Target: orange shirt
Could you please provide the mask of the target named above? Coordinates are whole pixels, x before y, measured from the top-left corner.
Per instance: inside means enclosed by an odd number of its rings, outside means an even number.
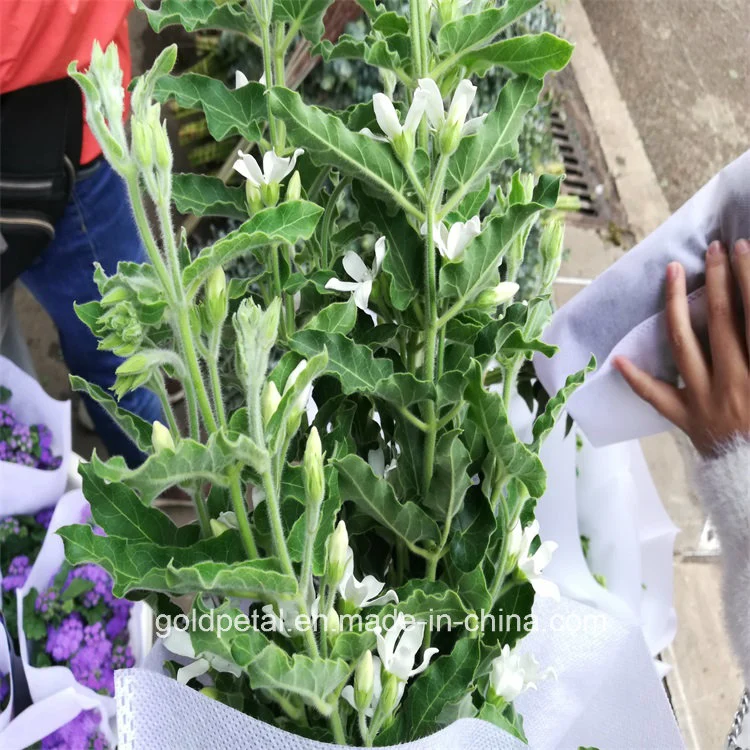
[[[130,79],[130,54],[126,14],[133,8],[133,0],[0,0],[0,93],[6,93],[26,86],[43,83],[65,77],[70,60],[78,60],[78,70],[85,70],[90,64],[93,40],[98,40],[104,49],[112,40],[117,44],[123,76],[123,85],[127,86]],[[101,150],[93,135],[84,122],[81,164],[86,164],[98,156]]]

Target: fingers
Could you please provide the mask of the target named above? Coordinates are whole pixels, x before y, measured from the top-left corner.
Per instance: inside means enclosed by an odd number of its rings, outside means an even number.
[[[730,382],[747,371],[747,361],[736,315],[734,301],[734,282],[728,255],[724,247],[717,241],[710,245],[706,257],[706,284],[708,304],[709,334],[712,357],[713,371],[720,382]]]
[[[710,379],[709,370],[698,340],[691,323],[688,302],[684,269],[679,263],[673,262],[667,266],[666,314],[669,339],[673,356],[682,377],[688,389],[697,393],[706,393],[710,387]]]
[[[613,365],[622,375],[632,390],[642,399],[648,403],[663,416],[682,430],[686,430],[688,419],[687,409],[681,397],[678,389],[671,385],[659,380],[637,367],[625,357],[620,356],[613,359]]]
[[[740,240],[735,244],[734,261],[734,268],[735,276],[740,287],[742,297],[746,328],[746,346],[750,352],[750,241],[746,240]]]

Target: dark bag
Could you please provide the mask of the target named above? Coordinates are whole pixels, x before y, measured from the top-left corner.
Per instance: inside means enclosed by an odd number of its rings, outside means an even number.
[[[80,162],[83,121],[82,94],[73,80],[66,78],[55,81],[23,88],[0,96],[0,231],[8,246],[0,256],[0,291],[8,287],[44,250],[54,237],[56,223],[62,216],[69,199]]]

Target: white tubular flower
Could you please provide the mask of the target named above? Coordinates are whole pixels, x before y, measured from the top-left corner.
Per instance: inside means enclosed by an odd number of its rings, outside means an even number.
[[[258,188],[279,182],[294,171],[298,157],[304,153],[304,149],[296,149],[291,157],[280,157],[271,149],[264,154],[262,169],[254,157],[239,150],[238,154],[240,158],[234,162],[233,168]]]
[[[413,137],[419,125],[425,110],[426,102],[424,94],[416,91],[402,126],[397,112],[391,100],[386,94],[376,93],[373,97],[373,107],[377,122],[385,136],[376,135],[368,128],[363,128],[361,132],[377,140],[394,142],[398,138],[404,136]]]
[[[302,392],[298,400],[298,405],[300,409],[304,408],[307,414],[308,424],[312,425],[318,411],[318,408],[312,396],[313,388],[313,384],[309,383]],[[302,359],[290,374],[287,379],[284,387],[283,394],[286,394],[296,381],[307,365],[307,359]]]
[[[481,224],[478,214],[466,222],[454,222],[449,229],[442,223],[439,224],[437,232],[434,237],[435,243],[442,257],[451,262],[459,260],[469,242],[481,233]],[[426,223],[421,226],[422,233],[426,234]]]
[[[382,449],[378,448],[379,449],[368,451],[368,463],[376,476],[384,479],[397,465],[396,458],[392,459],[386,467],[385,462],[385,455]]]
[[[529,526],[522,530],[520,519],[511,531],[508,548],[510,556],[517,560],[517,567],[522,574],[531,584],[539,596],[552,598],[559,601],[560,595],[558,585],[542,577],[542,573],[551,560],[553,552],[559,547],[555,541],[544,541],[533,555],[529,555],[531,544],[539,533],[539,523],[535,519]]]
[[[364,709],[365,717],[372,718],[381,696],[382,692],[381,669],[381,660],[376,656],[372,656],[373,675],[372,696],[370,706]],[[348,685],[342,689],[341,695],[355,710],[359,710],[356,704],[354,686]],[[401,683],[400,688],[399,700],[403,693],[404,683]]]
[[[356,306],[360,309],[367,312],[370,295],[372,291],[373,281],[377,275],[382,265],[386,250],[384,237],[380,237],[375,244],[375,260],[372,268],[368,268],[359,256],[354,251],[348,251],[345,255],[343,261],[344,269],[353,281],[344,281],[333,278],[326,283],[326,288],[346,292],[352,292]]]
[[[382,661],[383,668],[403,682],[427,669],[432,656],[438,653],[438,649],[433,647],[425,650],[422,663],[418,667],[414,667],[416,656],[423,643],[425,626],[425,622],[412,622],[408,624],[403,614],[399,614],[393,626],[383,636],[380,628],[375,629],[378,653]]]
[[[398,597],[395,591],[389,590],[380,595],[385,585],[372,575],[366,575],[361,582],[357,580],[354,574],[353,552],[351,548],[348,548],[344,570],[344,574],[338,584],[338,588],[341,598],[358,609],[385,604],[389,602],[398,603]]]
[[[442,96],[436,82],[429,78],[419,79],[419,87],[417,91],[423,91],[426,101],[425,111],[430,125],[433,130],[439,131],[446,127],[456,127],[460,132],[461,136],[470,135],[477,132],[487,115],[486,113],[476,118],[465,121],[476,94],[477,89],[469,79],[464,79],[458,84],[446,116]]]
[[[217,671],[230,673],[236,677],[240,676],[241,670],[233,663],[213,653],[207,652],[196,655],[188,630],[172,628],[163,639],[164,646],[173,654],[195,660],[178,670],[176,678],[181,684],[185,684],[194,678],[202,676],[211,668]]]
[[[554,677],[556,672],[551,668],[541,671],[537,660],[530,654],[521,655],[516,651],[511,651],[507,643],[502,649],[501,655],[494,659],[491,666],[490,685],[491,692],[497,697],[508,703],[513,701],[524,692],[529,689],[537,689],[538,683],[550,677]]]
[[[518,292],[520,288],[518,284],[514,282],[505,281],[501,282],[491,289],[484,290],[477,297],[476,303],[479,307],[493,309],[512,300]]]
[[[285,636],[289,636],[305,628],[313,628],[317,626],[320,604],[320,597],[316,597],[312,579],[310,579],[310,584],[308,588],[307,609],[310,621],[305,623],[297,619],[302,615],[299,606],[295,601],[280,600],[276,601],[278,615],[272,604],[264,605],[261,610],[272,624],[274,631],[278,632]]]

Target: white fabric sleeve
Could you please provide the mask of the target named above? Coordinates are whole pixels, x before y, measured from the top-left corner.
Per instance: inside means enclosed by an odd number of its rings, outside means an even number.
[[[725,446],[716,457],[700,459],[696,466],[696,483],[705,508],[717,529],[722,549],[723,583],[723,597],[725,618],[731,641],[745,678],[746,685],[750,685],[750,435],[736,438]]]
[[[585,367],[592,353],[596,356],[598,367],[568,401],[567,409],[593,445],[597,447],[658,433],[670,429],[671,425],[650,406],[635,395],[612,365],[614,356],[623,355],[654,376],[676,382],[677,372],[670,353],[664,315],[664,284],[666,267],[670,261],[679,261],[685,269],[692,323],[700,333],[705,329],[704,255],[711,242],[718,239],[731,247],[738,239],[750,237],[750,155],[748,151],[718,174],[660,227],[626,254],[556,312],[542,338],[560,349],[551,360],[538,353],[534,360],[537,374],[548,393],[554,393],[563,385],[567,376]]]

